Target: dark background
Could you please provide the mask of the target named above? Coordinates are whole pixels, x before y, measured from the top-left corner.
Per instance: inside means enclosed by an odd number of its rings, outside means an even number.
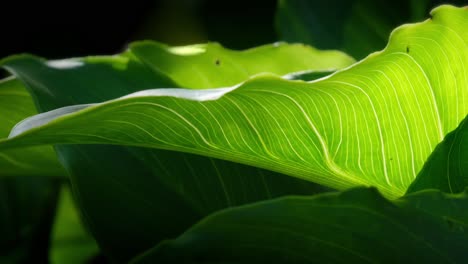
[[[122,3],[115,1],[105,5],[97,0],[93,2],[72,1],[2,1],[0,8],[0,25],[1,31],[0,58],[13,54],[26,52],[49,58],[57,58],[116,53],[122,51],[128,43],[135,40],[152,39],[174,45],[188,44],[215,40],[230,48],[241,49],[275,41],[274,19],[276,0],[241,0],[231,1],[209,0],[163,0],[143,1],[135,0]]]
[[[155,40],[172,45],[180,45],[216,41],[231,49],[244,49],[277,41],[278,37],[275,27],[275,15],[277,0],[167,0],[97,1],[47,1],[3,0],[0,4],[0,59],[13,54],[30,53],[51,59],[97,55],[106,55],[118,53],[125,49],[127,44],[136,40]],[[445,2],[449,2],[459,5],[466,4],[466,0],[402,0],[391,2],[392,7],[404,14],[410,3],[424,2],[428,9]],[[324,6],[325,8],[349,10],[343,3],[351,3],[357,0],[310,0],[311,6]],[[321,15],[330,20],[323,29],[327,32],[333,29],[336,18],[326,12]],[[395,26],[411,21],[405,14]],[[0,68],[0,78],[7,74]],[[316,43],[312,43],[315,47],[324,48]],[[332,46],[326,48],[338,48]]]
[[[173,45],[180,45],[212,41],[216,41],[231,49],[242,49],[278,41],[274,20],[277,0],[167,0],[97,1],[47,1],[2,0],[0,4],[0,58],[19,53],[30,53],[51,59],[92,55],[101,55],[117,53],[123,50],[130,41],[150,39]],[[427,6],[431,8],[441,3],[448,2],[459,5],[467,4],[466,0],[403,0],[390,3],[404,13],[410,2],[427,2]],[[339,9],[347,0],[324,1],[310,0],[313,5],[321,5]]]

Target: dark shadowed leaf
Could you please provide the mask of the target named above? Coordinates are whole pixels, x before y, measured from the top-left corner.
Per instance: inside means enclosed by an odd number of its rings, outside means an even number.
[[[56,264],[67,263],[71,264],[75,263],[77,264],[86,263],[98,254],[99,250],[95,241],[83,226],[75,204],[71,195],[69,187],[65,185],[60,192],[51,238],[51,248],[49,256],[50,263]]]
[[[468,199],[465,193],[457,195],[447,195],[437,191],[427,191],[419,192],[392,202],[385,199],[374,189],[357,188],[339,193],[322,194],[311,197],[301,196],[286,197],[225,210],[216,213],[205,218],[176,239],[164,242],[135,259],[132,263],[319,263],[465,263],[468,249],[468,236],[465,231],[468,226]]]
[[[445,137],[444,141],[439,144],[426,162],[423,168],[416,179],[408,189],[408,193],[426,189],[434,188],[449,193],[457,193],[465,189],[468,185],[468,115],[461,123],[457,129],[450,133]]]
[[[62,179],[55,179],[39,177],[25,177],[8,177],[0,179],[0,263],[47,263],[48,259],[50,232],[51,232],[58,195]]]

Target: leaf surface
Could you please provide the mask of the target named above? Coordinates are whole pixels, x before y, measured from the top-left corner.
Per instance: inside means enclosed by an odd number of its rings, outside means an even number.
[[[408,189],[408,193],[410,193],[421,190],[433,188],[449,193],[458,193],[465,189],[468,185],[468,115],[460,124],[458,128],[445,137],[444,141],[439,144],[429,158],[415,180]]]
[[[75,204],[68,186],[64,186],[61,190],[58,202],[51,238],[51,248],[49,256],[50,262],[59,264],[62,263],[85,263],[90,260],[99,252],[99,248],[94,240],[84,227],[82,223]]]
[[[313,82],[289,81],[270,76],[256,77],[240,85],[229,88],[205,90],[159,89],[140,92],[65,115],[71,108],[59,109],[30,119],[18,125],[11,134],[11,139],[0,144],[2,148],[35,144],[65,143],[110,144],[130,145],[179,151],[228,160],[271,170],[341,189],[359,185],[375,185],[388,197],[400,197],[412,182],[432,151],[447,133],[455,129],[468,112],[467,70],[465,64],[468,58],[466,26],[468,26],[468,10],[461,8],[442,6],[432,11],[433,19],[418,24],[402,26],[393,32],[387,48],[354,65],[350,68]]]
[[[102,248],[114,261],[123,262],[163,239],[176,236],[203,216],[219,209],[287,194],[311,194],[324,189],[313,184],[265,170],[220,160],[183,153],[141,148],[103,145],[63,145],[56,148],[63,163],[70,173],[75,193],[88,225]],[[243,52],[234,52],[213,44],[171,48],[158,44],[145,42],[133,45],[131,50],[117,56],[104,56],[52,61],[48,61],[31,56],[21,56],[7,59],[6,66],[31,88],[31,92],[40,110],[45,111],[68,105],[100,102],[141,90],[152,88],[178,86],[177,82],[194,87],[211,88],[207,84],[225,86],[230,85],[233,79],[241,79],[250,74],[257,74],[265,71],[281,75],[293,71],[314,69],[320,72],[351,64],[353,60],[343,53],[317,51],[302,45],[270,45]],[[184,75],[195,72],[198,79],[185,80]],[[215,58],[222,58],[221,65],[215,65]],[[199,53],[190,55],[186,52],[194,50]],[[135,56],[134,52],[144,59],[144,63]],[[211,69],[221,69],[215,74],[211,73]],[[184,71],[173,69],[178,64]],[[286,55],[290,56],[288,63],[284,63]],[[330,60],[330,54],[334,56],[335,60]],[[158,224],[154,225],[154,219],[158,219]],[[135,241],[130,246],[127,241]],[[190,64],[198,64],[196,68]],[[210,61],[205,65],[200,63]]]
[[[35,262],[44,263],[48,262],[48,258],[50,233],[52,226],[58,193],[62,179],[39,177],[8,177],[0,179],[0,232],[2,235],[0,238],[0,263],[28,263]]]
[[[397,0],[393,1],[377,0],[339,0],[319,1],[297,0],[280,0],[278,4],[276,19],[277,29],[282,41],[306,43],[322,49],[328,48],[343,50],[358,59],[363,58],[372,52],[383,49],[388,40],[389,33],[396,27],[402,24],[416,22],[426,18],[430,9],[446,2],[438,0]],[[458,0],[451,0],[450,4],[461,5],[466,4],[466,1]]]
[[[468,223],[468,206],[466,192],[458,195],[447,195],[435,190],[419,192],[392,202],[385,199],[375,189],[358,188],[338,193],[321,194],[312,197],[302,196],[291,196],[224,210],[208,216],[176,239],[164,242],[135,259],[132,263],[299,263],[392,263],[413,262],[436,263],[464,263],[468,247],[466,231]]]
[[[0,177],[27,176],[46,176],[63,177],[67,176],[66,172],[58,161],[55,153],[52,147],[48,146],[32,147],[1,151],[0,154]],[[37,114],[31,97],[24,87],[17,79],[11,78],[0,81],[0,138],[6,138],[15,124],[24,119],[30,116]]]
[[[216,43],[203,44],[179,47],[170,47],[154,42],[138,42],[130,45],[130,50],[143,62],[156,71],[171,77],[180,87],[189,88],[217,88],[235,85],[259,73],[272,73],[276,75],[285,75],[306,70],[311,71],[336,71],[352,64],[355,60],[340,51],[322,51],[303,44],[292,44],[276,43],[272,45],[266,45],[242,51],[237,51],[226,49]]]

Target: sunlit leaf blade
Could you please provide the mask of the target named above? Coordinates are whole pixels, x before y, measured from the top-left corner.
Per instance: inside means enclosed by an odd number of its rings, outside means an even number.
[[[468,225],[468,202],[466,193],[455,195],[447,195],[437,191],[425,191],[391,202],[385,199],[374,189],[357,188],[339,193],[322,194],[311,197],[303,196],[286,197],[225,210],[208,216],[176,239],[164,242],[135,259],[132,263],[369,263],[462,263],[466,261],[468,246],[468,237],[465,232]]]
[[[199,88],[211,88],[231,86],[239,83],[256,74],[266,72],[281,75],[308,70],[325,71],[332,71],[344,68],[355,62],[352,58],[339,51],[325,51],[317,50],[309,46],[301,44],[288,45],[283,43],[279,43],[272,45],[267,45],[242,51],[235,51],[226,49],[216,43],[204,44],[180,47],[170,47],[154,42],[139,42],[131,45],[130,49],[138,58],[156,71],[171,77],[180,87]]]
[[[0,144],[2,148],[35,144],[62,143],[99,143],[141,146],[194,153],[260,167],[316,182],[335,188],[345,188],[358,185],[375,185],[386,195],[395,197],[403,194],[414,179],[431,152],[447,133],[455,129],[468,112],[467,70],[465,63],[468,59],[468,35],[464,33],[468,23],[468,9],[443,6],[432,11],[433,19],[419,24],[402,26],[393,32],[389,45],[383,52],[376,53],[352,67],[315,82],[307,83],[283,80],[276,77],[257,77],[241,85],[230,88],[205,90],[161,89],[141,92],[53,119],[70,110],[65,108],[32,118],[17,126],[11,134],[12,138]]]
[[[297,179],[249,166],[184,153],[150,149],[100,145],[76,146],[55,146],[61,160],[70,173],[77,199],[90,228],[102,249],[113,261],[125,262],[136,254],[150,247],[162,239],[174,237],[205,215],[224,208],[287,194],[312,194],[326,188]],[[100,102],[140,90],[152,88],[178,86],[173,81],[183,80],[184,72],[174,72],[173,67],[159,68],[148,68],[129,51],[116,56],[105,56],[53,61],[48,61],[31,56],[20,56],[10,59],[6,66],[29,86],[41,111],[46,111],[67,105]],[[234,52],[212,44],[174,48],[177,52],[181,50],[202,49],[202,55],[188,58],[186,54],[180,55],[154,56],[170,49],[159,44],[145,42],[131,46],[144,55],[149,54],[145,60],[147,64],[172,64],[169,60],[194,62],[208,60],[213,56],[224,59],[241,55],[239,61],[233,59],[231,67],[225,63],[218,65],[213,64],[201,65],[197,69],[205,74],[202,81],[194,79],[184,83],[196,87],[210,88],[206,82],[212,79],[220,86],[226,86],[232,83],[231,78],[239,79],[246,75],[246,68],[253,74],[268,71],[280,75],[296,70],[303,71],[313,69],[321,72],[347,65],[354,61],[342,53],[317,51],[302,45],[269,45],[243,52]],[[210,73],[213,67],[224,70],[214,75]],[[286,54],[292,55],[288,63],[282,63]],[[189,71],[194,68],[189,65],[179,65]],[[249,60],[244,54],[255,55]],[[330,53],[336,59],[331,61]],[[156,226],[153,219],[159,219]],[[127,241],[134,241],[130,246]]]
[[[10,150],[0,151],[0,177],[9,176],[59,176],[63,177],[66,176],[66,172],[57,160],[54,150],[48,146],[42,147],[33,147]],[[0,138],[6,138],[14,125],[20,121],[30,116],[37,114],[31,97],[22,84],[17,80],[13,78],[0,80]]]
[[[457,129],[447,135],[443,142],[440,143],[427,161],[415,180],[408,189],[408,193],[426,189],[434,188],[449,193],[457,193],[465,189],[468,185],[468,115],[461,123]]]

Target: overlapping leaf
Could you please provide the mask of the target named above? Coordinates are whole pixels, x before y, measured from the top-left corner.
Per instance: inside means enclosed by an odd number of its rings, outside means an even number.
[[[466,259],[467,243],[466,229],[468,224],[467,192],[459,193],[460,189],[466,188],[468,167],[466,162],[467,138],[467,116],[455,131],[451,132],[433,153],[409,190],[410,194],[392,202],[383,199],[379,193],[369,189],[359,189],[310,197],[288,197],[226,210],[213,214],[198,223],[176,239],[163,242],[136,258],[132,263],[174,262],[183,263],[239,263],[262,262],[301,263],[331,262],[336,263],[386,263],[409,262],[463,263]],[[454,195],[443,194],[444,192],[458,193]],[[441,190],[437,190],[416,191],[436,188]]]
[[[63,263],[84,263],[90,261],[99,251],[95,241],[83,226],[69,188],[68,186],[64,186],[61,190],[53,228],[51,234],[51,239],[50,262],[58,264]]]
[[[0,152],[0,177],[9,176],[48,176],[62,177],[66,176],[66,172],[58,161],[52,147],[47,146],[43,147],[34,147],[9,150]],[[30,96],[22,84],[18,80],[10,78],[5,80],[0,81],[0,138],[6,138],[15,124],[24,119],[37,113],[34,108],[33,102]]]
[[[0,234],[0,263],[12,263],[47,262],[48,256],[50,233],[53,221],[56,202],[61,179],[37,177],[10,177],[1,179],[0,184]]]
[[[306,45],[277,43],[273,45],[267,45],[243,51],[236,51],[225,49],[218,44],[214,43],[177,47],[170,47],[154,42],[140,42],[130,45],[130,51],[146,64],[156,71],[171,77],[180,87],[189,88],[215,88],[235,85],[259,73],[273,73],[277,75],[286,75],[294,72],[311,71],[334,71],[348,66],[354,62],[352,58],[339,51],[320,51]]]
[[[53,219],[53,212],[56,200],[57,181],[61,181],[67,174],[58,160],[52,147],[47,146],[31,147],[0,151],[0,225],[0,263],[18,263],[34,261],[47,261],[49,232]],[[0,138],[6,138],[12,127],[19,121],[36,113],[32,99],[22,84],[16,79],[8,78],[0,82]]]
[[[465,189],[468,184],[468,115],[456,130],[447,135],[443,142],[439,144],[435,150],[431,155],[416,179],[408,189],[408,193],[410,193],[421,190],[434,188],[449,193],[458,193]]]
[[[374,189],[357,188],[340,193],[323,194],[312,197],[298,196],[286,197],[225,210],[214,214],[204,219],[176,239],[164,242],[137,258],[131,263],[322,263],[401,263],[412,262],[435,263],[462,263],[466,261],[468,246],[468,237],[465,232],[468,225],[468,206],[466,192],[458,195],[447,195],[435,190],[416,193],[392,202],[387,201]]]

